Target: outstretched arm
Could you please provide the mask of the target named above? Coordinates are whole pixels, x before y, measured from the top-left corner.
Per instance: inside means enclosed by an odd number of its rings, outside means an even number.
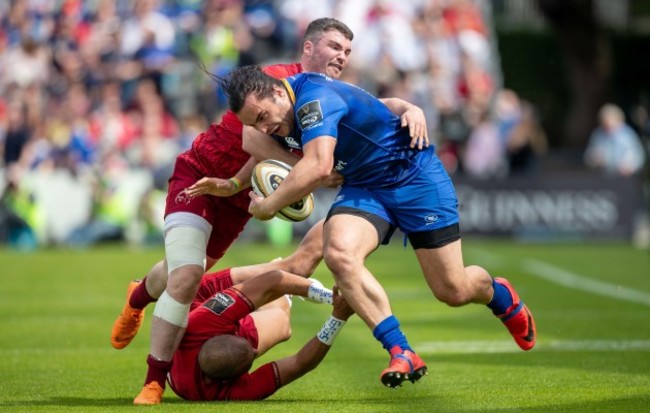
[[[185,190],[186,194],[191,198],[202,195],[211,195],[223,197],[228,197],[236,194],[246,188],[250,186],[250,181],[253,169],[258,161],[252,156],[248,160],[233,177],[226,179],[211,177],[203,177],[194,184]]]
[[[247,297],[256,309],[286,294],[301,296],[312,302],[332,304],[333,296],[332,291],[322,286],[317,280],[304,278],[281,270],[276,269],[252,278],[233,286]]]
[[[402,127],[408,127],[411,140],[410,146],[413,148],[416,146],[420,149],[429,145],[428,133],[424,111],[419,107],[401,99],[397,98],[384,98],[379,100],[386,105],[395,115],[400,116]]]
[[[349,306],[341,294],[337,292],[335,287],[335,291],[332,315],[325,323],[317,335],[304,345],[305,346],[294,355],[276,361],[280,377],[280,385],[284,386],[308,373],[320,364],[328,352],[334,340],[349,317],[353,314],[353,310]]]

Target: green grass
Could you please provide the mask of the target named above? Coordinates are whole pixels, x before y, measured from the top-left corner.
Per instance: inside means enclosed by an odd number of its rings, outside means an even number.
[[[367,263],[384,285],[411,344],[428,363],[430,374],[419,383],[393,390],[382,387],[377,377],[388,361],[386,354],[359,318],[352,318],[319,368],[262,402],[196,403],[183,402],[168,389],[162,406],[136,407],[131,404],[145,377],[151,310],[139,335],[129,347],[117,352],[108,344],[111,325],[122,305],[127,281],[143,275],[162,255],[162,249],[132,250],[117,246],[81,251],[50,250],[31,253],[0,251],[0,412],[130,412],[134,411],[181,412],[462,412],[644,412],[650,409],[650,299],[650,258],[648,252],[621,245],[534,245],[468,239],[464,246],[466,264],[482,263],[495,275],[508,276],[537,317],[538,346],[528,353],[520,352],[505,330],[482,305],[449,308],[434,300],[425,284],[412,251],[400,247],[398,242],[382,248]],[[258,363],[293,353],[318,330],[329,313],[328,308],[295,300],[292,319],[293,338],[267,353]],[[290,249],[237,243],[218,267],[258,263],[288,253]],[[548,271],[556,277],[581,277],[573,288],[549,280]],[[333,281],[322,264],[315,276],[329,285]],[[612,286],[603,293],[589,290],[593,280]],[[546,277],[539,274],[539,261],[547,267]]]

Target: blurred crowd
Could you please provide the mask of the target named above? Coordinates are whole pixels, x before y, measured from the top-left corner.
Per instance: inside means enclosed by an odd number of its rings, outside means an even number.
[[[536,172],[538,159],[546,150],[546,139],[534,107],[511,91],[500,88],[500,73],[487,0],[30,0],[12,0],[0,3],[0,132],[1,172],[0,241],[28,246],[54,244],[83,246],[107,239],[129,239],[136,242],[159,241],[166,184],[176,155],[188,148],[195,136],[218,118],[226,108],[225,96],[203,70],[220,75],[239,65],[294,61],[298,56],[304,29],[311,20],[327,15],[346,22],[355,33],[351,62],[343,79],[380,96],[397,96],[419,105],[426,111],[432,137],[449,172],[487,179]],[[66,197],[59,188],[75,187],[82,202],[64,201],[58,210],[46,204],[48,190]]]

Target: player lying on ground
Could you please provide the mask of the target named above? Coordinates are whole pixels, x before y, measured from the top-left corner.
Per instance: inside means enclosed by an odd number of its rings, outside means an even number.
[[[190,312],[187,329],[173,359],[173,364],[169,377],[170,387],[181,397],[188,400],[257,400],[266,398],[282,387],[304,375],[316,367],[326,355],[334,339],[345,322],[354,313],[341,296],[311,280],[281,271],[272,271],[234,285],[229,269],[204,276]],[[289,338],[291,331],[289,321],[291,302],[284,294],[299,295],[315,302],[334,303],[332,314],[316,337],[311,340],[296,354],[263,365],[249,373],[253,360],[275,345]],[[147,404],[151,399],[145,393],[140,400],[136,399],[135,404]],[[156,384],[144,390],[156,392]]]

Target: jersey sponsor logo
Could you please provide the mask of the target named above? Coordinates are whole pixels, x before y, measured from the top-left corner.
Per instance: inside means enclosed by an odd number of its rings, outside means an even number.
[[[297,116],[301,127],[303,130],[308,128],[317,124],[323,120],[323,115],[320,103],[320,101],[316,100],[307,103],[300,107],[297,112]]]
[[[286,137],[285,136],[284,140],[287,146],[292,149],[301,149],[301,145],[300,144],[297,140],[290,136]]]
[[[229,295],[222,292],[216,294],[202,305],[207,308],[213,312],[218,315],[222,314],[222,313],[235,303],[234,298]]]

